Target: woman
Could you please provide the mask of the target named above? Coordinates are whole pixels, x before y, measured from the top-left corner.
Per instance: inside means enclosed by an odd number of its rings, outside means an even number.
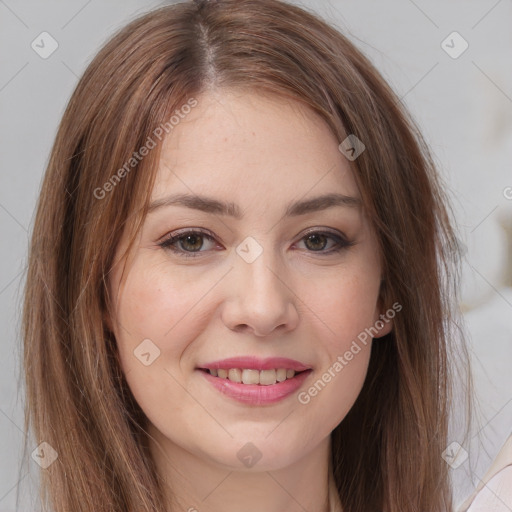
[[[222,0],[215,2],[186,2],[158,9],[130,23],[99,52],[82,77],[62,119],[43,184],[33,232],[24,308],[25,366],[27,385],[27,424],[52,455],[41,475],[42,500],[56,511],[282,510],[365,512],[372,511],[446,511],[452,508],[447,465],[441,455],[446,448],[450,397],[457,245],[440,184],[427,148],[398,99],[371,64],[343,35],[299,7],[272,0]]]

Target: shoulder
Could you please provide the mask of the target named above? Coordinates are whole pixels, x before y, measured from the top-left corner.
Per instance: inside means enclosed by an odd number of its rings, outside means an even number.
[[[475,491],[458,510],[458,512],[510,512],[512,509],[512,434],[505,443],[501,450],[486,474],[482,479]]]
[[[497,473],[489,481],[478,493],[467,510],[467,512],[510,512],[512,509],[512,464]]]

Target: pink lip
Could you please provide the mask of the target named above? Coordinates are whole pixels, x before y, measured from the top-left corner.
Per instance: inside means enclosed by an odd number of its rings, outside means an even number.
[[[203,370],[199,370],[202,375],[218,390],[222,393],[242,403],[252,405],[262,405],[275,403],[285,398],[295,392],[300,388],[304,381],[313,370],[310,369],[298,374],[293,378],[271,385],[249,385],[233,382],[226,378],[221,378],[213,376],[208,372]],[[251,365],[242,367],[250,370]],[[287,365],[278,365],[279,368],[287,367]],[[238,368],[239,366],[229,366],[229,368]],[[224,366],[219,366],[219,368],[227,368]],[[271,367],[276,369],[276,366]]]
[[[256,357],[236,357],[207,363],[200,366],[201,369],[230,369],[234,368],[247,369],[263,370],[284,368],[287,369],[292,369],[298,372],[312,368],[298,361],[286,358],[277,357],[272,358],[260,359]]]

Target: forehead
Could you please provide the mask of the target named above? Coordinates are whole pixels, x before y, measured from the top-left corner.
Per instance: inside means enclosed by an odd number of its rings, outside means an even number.
[[[184,193],[221,196],[241,204],[242,208],[249,204],[281,204],[306,194],[316,195],[335,192],[358,197],[358,191],[350,164],[338,149],[339,142],[325,121],[309,108],[294,100],[247,91],[221,89],[204,93],[197,97],[197,106],[180,120],[167,137],[163,146],[152,199],[158,199],[170,193]]]

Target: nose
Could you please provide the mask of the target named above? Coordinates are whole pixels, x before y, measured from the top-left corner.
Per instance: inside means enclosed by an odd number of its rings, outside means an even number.
[[[238,332],[250,332],[259,337],[267,336],[276,331],[280,331],[280,335],[296,328],[299,318],[296,303],[299,299],[290,284],[286,283],[286,274],[282,268],[276,268],[276,260],[271,256],[270,251],[265,250],[253,263],[248,263],[238,256],[236,258],[235,267],[229,275],[229,298],[225,301],[222,313],[222,318],[225,325],[232,330]]]

